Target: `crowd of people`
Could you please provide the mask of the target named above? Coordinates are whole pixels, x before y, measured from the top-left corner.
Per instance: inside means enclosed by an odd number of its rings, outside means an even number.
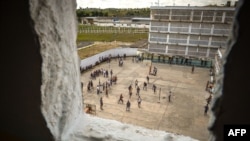
[[[214,87],[215,83],[214,76],[213,68],[211,68],[210,71],[209,75],[210,73],[210,80],[208,80],[206,86],[205,90],[209,93],[209,96],[206,100],[206,105],[204,107],[204,115],[207,115],[209,108],[209,106],[212,100],[214,91]]]
[[[116,82],[117,81],[117,77],[116,75],[112,77],[113,73],[113,71],[111,68],[110,70],[101,68],[102,69],[98,69],[91,71],[90,76],[91,80],[88,82],[87,87],[87,91],[90,92],[94,90],[94,86],[93,81],[97,79],[97,77],[103,76],[103,77],[107,79],[103,82],[97,81],[96,88],[96,94],[100,95],[100,109],[103,110],[103,96],[99,94],[101,94],[102,93],[106,95],[107,98],[109,96],[109,92],[111,89],[112,83]],[[153,94],[157,94],[157,88],[156,84],[152,83],[150,83],[150,79],[148,75],[145,77],[145,81],[140,81],[140,82],[136,79],[133,81],[134,85],[132,85],[132,82],[128,87],[128,96],[124,95],[124,93],[120,93],[120,95],[117,103],[120,104],[124,104],[125,100],[126,102],[125,106],[126,111],[130,111],[130,108],[133,101],[130,100],[133,98],[135,98],[137,102],[138,108],[141,108],[142,102],[142,98],[140,90],[140,86],[144,86],[142,90],[147,91],[147,86],[148,88],[149,84],[152,86],[152,90]],[[204,115],[208,115],[207,114],[209,110],[209,105],[211,102],[213,95],[212,97],[213,92],[214,82],[215,81],[211,80],[207,82],[206,91],[208,91],[210,95],[209,96],[206,100],[206,104],[207,103],[204,107]],[[123,57],[117,56],[118,66],[122,66],[125,58],[123,55]],[[172,98],[173,94],[171,89],[167,95],[167,99],[169,103],[172,102]],[[153,77],[156,76],[157,72],[157,68],[153,66],[153,72],[151,73],[155,76],[151,76]],[[137,62],[138,61],[136,57],[132,57],[133,62]],[[194,66],[192,66],[191,73],[194,73]],[[133,96],[133,90],[135,90],[135,96]],[[212,73],[210,69],[210,75],[214,74]],[[126,97],[126,100],[123,99]]]

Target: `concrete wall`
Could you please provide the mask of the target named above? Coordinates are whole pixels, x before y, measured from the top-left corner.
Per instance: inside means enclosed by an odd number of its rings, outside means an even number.
[[[56,140],[65,140],[72,127],[82,112],[82,94],[80,86],[80,80],[79,61],[76,46],[77,25],[76,18],[76,0],[62,0],[58,1],[44,0],[30,0],[30,9],[35,31],[38,37],[38,41],[41,46],[40,51],[42,59],[42,75],[41,96],[42,100],[41,109],[42,113],[46,120],[48,127]]]
[[[98,61],[100,61],[101,58],[109,57],[110,54],[112,57],[116,57],[117,55],[124,56],[122,55],[126,54],[126,56],[133,56],[137,55],[137,48],[114,48],[116,49],[111,49],[101,53],[95,55],[82,60],[81,59],[80,67],[82,68],[86,68],[86,66],[93,65]]]
[[[212,109],[214,118],[211,118],[210,125],[210,129],[215,137],[210,140],[220,141],[224,140],[224,136],[223,131],[225,124],[250,124],[250,113],[248,112],[250,107],[249,101],[250,97],[250,89],[249,84],[250,76],[249,74],[250,70],[247,66],[249,58],[249,39],[250,27],[249,29],[250,22],[247,15],[249,14],[250,4],[250,0],[242,0],[238,2],[237,7],[240,8],[237,13],[233,27],[232,36],[231,36],[223,58],[223,67],[220,71],[219,75],[217,75],[218,80],[216,80],[217,85],[216,90],[215,97],[216,99],[213,103]],[[234,140],[239,140],[238,138]]]

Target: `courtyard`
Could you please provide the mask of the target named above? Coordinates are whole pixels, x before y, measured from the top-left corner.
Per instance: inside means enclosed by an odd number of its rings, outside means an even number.
[[[103,63],[81,74],[81,81],[84,83],[83,88],[83,100],[84,104],[89,104],[96,105],[96,116],[107,119],[116,120],[124,123],[136,125],[156,130],[162,130],[168,132],[185,135],[200,140],[207,140],[209,137],[209,133],[207,129],[210,111],[209,111],[208,115],[204,115],[204,107],[207,103],[206,100],[209,96],[209,93],[205,89],[207,82],[210,78],[208,68],[195,68],[194,73],[191,73],[191,67],[189,66],[164,64],[158,63],[152,63],[152,68],[157,67],[157,76],[149,75],[149,71],[150,63],[140,62],[133,62],[131,57],[127,57],[124,61],[123,67],[118,66],[118,62],[116,59],[112,59],[110,63]],[[110,73],[108,78],[101,75],[95,79],[91,79],[90,73],[98,69],[102,69],[110,71],[112,68],[113,76],[117,76],[118,79],[116,84],[113,83],[108,92],[108,98],[105,94],[101,86],[102,93],[97,94],[96,87],[100,82],[101,84],[107,81],[110,77]],[[138,80],[138,84],[140,88],[140,94],[142,101],[141,108],[138,108],[136,91],[135,86],[135,80]],[[129,98],[128,86],[132,83],[133,93],[130,99],[131,105],[130,111],[126,111],[126,103]],[[93,91],[87,91],[87,85],[90,80],[93,81],[94,87]],[[146,90],[143,90],[143,82],[147,82],[146,77],[149,76],[149,83]],[[117,104],[121,93],[123,94],[124,103]],[[100,109],[100,97],[103,97],[103,110]],[[172,91],[171,102],[168,101],[169,91]],[[155,94],[152,88],[153,84],[157,87]]]

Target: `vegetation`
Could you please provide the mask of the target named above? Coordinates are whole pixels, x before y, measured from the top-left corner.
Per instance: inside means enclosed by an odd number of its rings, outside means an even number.
[[[127,28],[109,27],[94,26],[84,25],[79,25],[78,29],[79,31],[77,39],[77,42],[84,41],[96,41],[109,42],[113,41],[130,42],[135,42],[142,39],[147,39],[148,37],[148,29],[140,28]]]
[[[76,10],[77,17],[150,17],[150,9],[148,8],[138,8],[132,9],[130,8],[126,9],[122,9],[110,8],[106,9],[92,8],[80,8]]]
[[[142,39],[146,39],[148,38],[148,34],[146,33],[140,33],[136,34],[124,33],[115,34],[109,33],[96,33],[98,34],[92,33],[81,33],[83,34],[78,34],[77,41],[77,42],[84,41],[96,41],[109,42],[113,41],[130,42],[135,42]]]
[[[109,43],[105,43],[107,44],[96,44],[90,47],[81,49],[78,50],[78,54],[80,58],[80,59],[84,59],[86,58],[94,55],[109,49],[115,48],[119,46],[119,44]]]
[[[90,30],[94,31],[93,30],[112,31],[117,33],[117,32],[121,31],[138,32],[136,31],[143,32],[148,32],[148,28],[142,28],[122,27],[107,26],[103,26],[89,25],[78,25],[78,31],[83,31]]]

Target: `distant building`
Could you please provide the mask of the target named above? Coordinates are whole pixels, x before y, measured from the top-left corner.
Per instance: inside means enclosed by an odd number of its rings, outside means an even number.
[[[107,26],[122,27],[126,27],[143,28],[149,28],[150,18],[146,18],[128,17],[82,17],[80,21],[81,24],[93,24],[99,26]]]
[[[235,7],[205,7],[175,6],[171,6],[163,7],[153,6],[151,8],[151,12],[150,16],[151,20],[149,29],[148,46],[148,52],[158,54],[173,56],[191,57],[196,58],[210,59],[214,59],[218,52],[218,48],[225,48],[228,37],[230,33],[234,15]]]

